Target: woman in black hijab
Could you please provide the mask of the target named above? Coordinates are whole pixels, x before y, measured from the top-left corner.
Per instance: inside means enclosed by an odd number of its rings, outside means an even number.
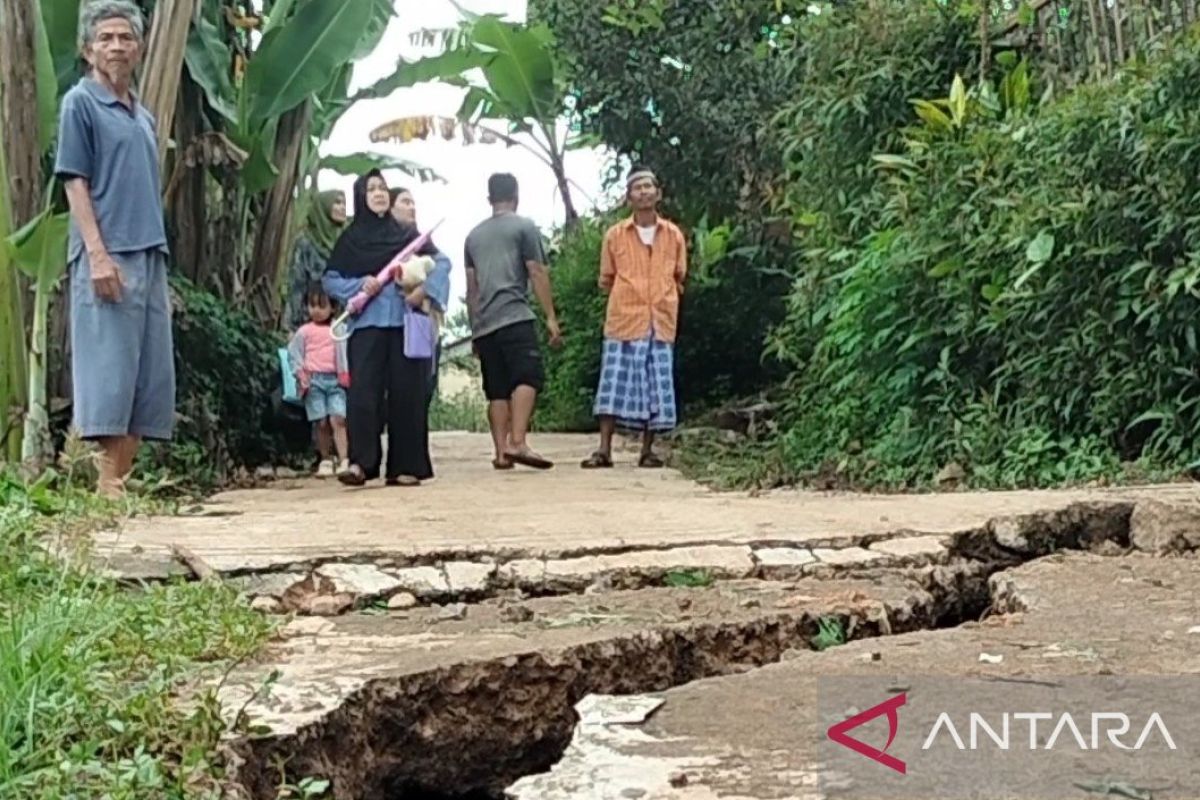
[[[405,354],[405,296],[396,281],[382,287],[375,277],[398,252],[418,237],[415,228],[400,225],[390,213],[391,200],[385,179],[378,170],[372,170],[354,182],[354,218],[337,240],[329,258],[323,282],[327,293],[344,307],[354,295],[363,290],[374,297],[362,312],[348,322],[352,332],[349,341],[350,386],[348,394],[349,464],[338,473],[340,482],[356,487],[379,477],[382,459],[381,434],[385,424],[388,430],[386,477],[388,485],[415,486],[432,476],[425,402],[431,360],[408,358]],[[418,252],[424,256],[437,253],[430,241]]]

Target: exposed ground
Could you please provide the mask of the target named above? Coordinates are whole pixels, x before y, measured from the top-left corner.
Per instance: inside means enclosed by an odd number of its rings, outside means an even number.
[[[582,437],[539,437],[536,444],[561,463],[549,473],[491,471],[486,436],[452,435],[434,439],[439,479],[419,489],[348,490],[310,480],[283,481],[268,489],[228,493],[185,518],[142,520],[98,539],[112,571],[132,580],[210,570],[240,586],[265,612],[297,612],[271,650],[230,677],[221,693],[229,716],[243,709],[263,732],[231,743],[242,788],[253,798],[273,798],[281,776],[328,778],[335,798],[458,798],[816,797],[814,676],[885,669],[899,673],[1196,672],[1200,651],[1194,549],[1200,541],[1200,492],[1190,484],[1120,490],[879,496],[779,491],[758,497],[713,494],[668,471],[582,472],[576,465],[593,444]],[[577,725],[576,704],[590,695],[651,693],[667,700],[642,726]],[[839,633],[859,641],[817,652]],[[978,662],[983,652],[1004,658],[995,666]]]

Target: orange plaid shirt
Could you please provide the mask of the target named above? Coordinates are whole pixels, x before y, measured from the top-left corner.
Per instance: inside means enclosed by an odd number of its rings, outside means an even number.
[[[607,338],[623,341],[636,341],[652,335],[659,341],[673,343],[676,336],[679,306],[687,271],[687,247],[683,232],[673,223],[659,216],[653,246],[647,247],[640,238],[634,219],[631,217],[614,225],[606,233],[602,245],[599,285],[609,296],[604,334]]]

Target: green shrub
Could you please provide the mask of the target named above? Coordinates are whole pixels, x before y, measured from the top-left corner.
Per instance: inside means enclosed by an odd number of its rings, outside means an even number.
[[[309,426],[301,419],[289,419],[279,401],[281,385],[277,348],[285,344],[282,334],[262,329],[249,315],[232,308],[213,295],[177,275],[171,280],[175,303],[173,324],[177,380],[177,427],[174,442],[143,449],[139,464],[140,473],[184,477],[190,485],[205,489],[223,483],[239,468],[290,461],[311,450]]]
[[[816,343],[808,357],[797,347],[783,441],[788,462],[810,472],[836,465],[849,480],[896,485],[926,484],[941,466],[952,461],[966,466],[977,484],[1045,485],[1117,474],[1122,462],[1183,466],[1193,460],[1200,407],[1195,319],[1200,307],[1200,236],[1195,209],[1200,190],[1200,44],[1193,35],[1149,68],[1128,72],[1112,82],[1082,88],[1048,106],[1030,110],[1019,66],[1000,92],[977,92],[924,112],[927,121],[908,130],[905,151],[886,161],[885,205],[873,234],[840,261],[840,272],[817,287],[797,287],[778,339]]]

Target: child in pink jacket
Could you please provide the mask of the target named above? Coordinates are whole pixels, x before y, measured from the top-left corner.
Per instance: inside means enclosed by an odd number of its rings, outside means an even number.
[[[310,321],[299,328],[288,345],[289,364],[297,379],[308,419],[317,427],[318,448],[322,459],[317,471],[318,478],[333,477],[337,471],[348,467],[348,439],[346,423],[347,404],[346,393],[350,378],[345,343],[333,340],[331,323],[334,313],[333,303],[321,287],[316,285],[309,288],[306,298]],[[331,457],[330,449],[331,439],[336,449],[338,461],[336,466]]]

